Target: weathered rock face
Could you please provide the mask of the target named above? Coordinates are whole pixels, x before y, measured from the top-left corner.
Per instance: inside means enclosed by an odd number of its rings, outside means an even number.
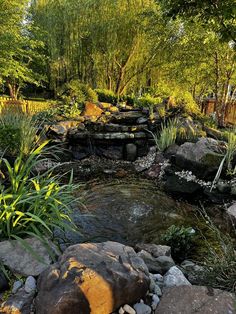
[[[19,242],[15,241],[4,241],[0,242],[0,261],[6,266],[14,273],[20,274],[24,276],[37,276],[49,266],[52,262],[50,255],[47,248],[36,238],[31,238],[25,240],[28,246],[30,246],[35,253],[40,257],[42,261],[40,261],[31,254],[30,251],[25,249]],[[54,253],[56,253],[56,250],[50,242],[49,244],[53,249]]]
[[[38,295],[36,301],[36,314],[62,314],[66,313],[75,314],[79,313],[84,314],[90,313],[95,314],[107,314],[112,312],[124,304],[137,302],[140,298],[144,297],[148,289],[150,280],[147,268],[142,259],[138,257],[132,248],[113,242],[107,242],[103,243],[92,243],[75,245],[68,248],[61,257],[58,263],[51,266],[40,275],[38,283]]]
[[[224,143],[215,140],[210,138],[201,138],[195,143],[187,142],[180,146],[176,154],[176,165],[182,169],[191,170],[196,175],[201,178],[207,178],[208,176],[215,175],[218,168],[222,160],[225,151],[225,147]]]
[[[232,314],[236,313],[234,303],[235,305],[235,297],[231,294],[227,292],[216,289],[209,288],[200,286],[183,286],[179,287],[174,287],[167,290],[164,294],[159,305],[156,310],[155,314],[191,314],[196,313],[207,314],[211,313],[218,314]]]

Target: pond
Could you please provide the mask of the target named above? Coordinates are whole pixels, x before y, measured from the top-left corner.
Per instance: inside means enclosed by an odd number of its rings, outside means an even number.
[[[67,233],[67,241],[69,244],[87,241],[92,242],[100,242],[110,240],[131,245],[140,242],[152,242],[159,243],[161,235],[173,224],[178,224],[194,227],[196,220],[195,214],[198,208],[183,201],[176,200],[162,192],[158,188],[155,183],[148,180],[134,178],[136,179],[127,179],[106,181],[92,181],[83,186],[79,192],[80,200],[83,205],[77,206],[73,214],[73,220],[78,227],[81,233]]]

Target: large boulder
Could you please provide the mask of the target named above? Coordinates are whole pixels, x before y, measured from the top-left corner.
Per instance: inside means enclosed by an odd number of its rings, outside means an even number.
[[[223,158],[225,151],[225,142],[220,142],[214,139],[210,138],[201,138],[195,143],[187,142],[180,146],[177,151],[176,156],[176,165],[182,169],[191,170],[196,176],[204,179],[215,175],[218,168]]]
[[[4,241],[0,242],[0,262],[4,265],[8,267],[13,273],[19,274],[25,276],[38,276],[42,272],[53,262],[51,257],[51,253],[58,255],[57,249],[55,247],[50,241],[46,244],[44,244],[36,238],[30,238],[25,240],[25,246],[16,240],[8,241]],[[34,254],[31,253],[34,252]]]
[[[166,290],[156,311],[155,314],[192,314],[196,313],[207,314],[211,313],[218,314],[235,314],[235,296],[228,292],[216,289],[209,288],[201,286],[182,286],[180,287],[173,287],[167,290]]]
[[[150,281],[149,277],[148,270],[142,259],[138,257],[132,248],[115,242],[106,242],[102,243],[96,243],[78,244],[70,247],[66,250],[57,263],[51,266],[40,275],[38,283],[38,295],[36,301],[36,314],[62,314],[66,313],[75,314],[79,313],[84,314],[90,313],[95,314],[107,314],[114,311],[124,304],[129,303],[134,303],[144,297],[148,289]]]

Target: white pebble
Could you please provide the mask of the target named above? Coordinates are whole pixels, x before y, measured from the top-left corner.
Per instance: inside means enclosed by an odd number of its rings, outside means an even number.
[[[124,309],[126,313],[131,314],[136,314],[135,310],[130,306],[127,304],[125,305],[124,305],[123,309]]]
[[[124,314],[125,313],[125,309],[124,311],[123,307],[120,308],[118,313],[120,314]]]

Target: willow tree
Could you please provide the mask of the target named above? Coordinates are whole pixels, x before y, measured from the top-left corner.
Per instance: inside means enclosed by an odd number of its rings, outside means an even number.
[[[32,4],[32,13],[34,22],[42,31],[43,36],[46,40],[46,45],[48,50],[51,87],[55,90],[64,83],[72,79],[77,78],[82,81],[88,83],[93,87],[105,88],[121,94],[131,89],[146,76],[153,66],[153,62],[161,49],[166,35],[165,24],[158,6],[154,0],[119,0],[115,1],[105,0],[63,0],[59,1],[53,0],[35,0]],[[159,30],[159,38],[153,29],[155,25]]]

